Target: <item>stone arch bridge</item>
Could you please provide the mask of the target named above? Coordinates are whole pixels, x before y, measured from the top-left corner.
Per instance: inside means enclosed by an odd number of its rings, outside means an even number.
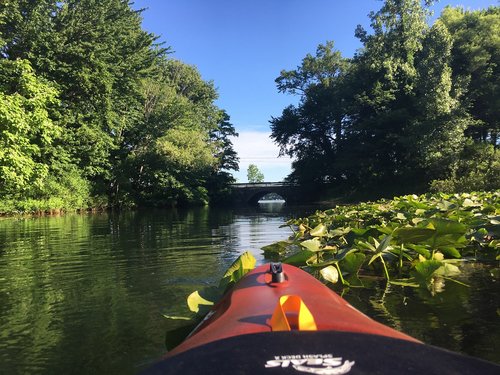
[[[290,203],[301,201],[301,188],[298,184],[279,182],[264,182],[260,183],[240,183],[232,184],[232,195],[234,203],[243,204],[257,205],[259,200],[266,195],[270,193],[275,193],[281,196],[285,201]]]

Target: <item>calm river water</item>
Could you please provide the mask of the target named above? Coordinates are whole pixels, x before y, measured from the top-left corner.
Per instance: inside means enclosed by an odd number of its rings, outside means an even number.
[[[184,210],[168,210],[0,220],[0,372],[6,374],[134,374],[151,364],[164,353],[165,332],[179,324],[163,318],[162,313],[181,315],[186,311],[185,298],[191,292],[205,285],[216,284],[226,268],[244,251],[250,250],[261,264],[264,260],[260,248],[269,243],[286,238],[290,233],[288,228],[278,228],[287,218],[312,213],[314,208],[291,208],[267,205],[252,209],[220,209],[204,208]],[[448,284],[445,292],[432,299],[409,288],[384,289],[379,281],[373,281],[372,289],[345,290],[344,296],[352,304],[374,318],[432,344],[495,361],[500,363],[500,308],[499,304],[500,278],[498,267],[468,266],[465,277],[471,288]]]

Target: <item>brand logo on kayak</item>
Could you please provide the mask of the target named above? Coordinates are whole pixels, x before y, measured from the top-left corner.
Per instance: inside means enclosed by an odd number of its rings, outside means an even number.
[[[295,355],[275,356],[273,360],[268,360],[265,365],[266,368],[279,368],[277,367],[286,368],[291,367],[300,372],[325,375],[337,375],[348,374],[355,363],[354,361],[345,360],[341,357],[335,357],[330,354],[310,354],[308,355]]]

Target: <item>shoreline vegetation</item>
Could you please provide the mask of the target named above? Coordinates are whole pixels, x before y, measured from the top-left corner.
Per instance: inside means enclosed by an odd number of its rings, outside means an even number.
[[[158,41],[159,37],[142,28],[142,10],[134,10],[132,2],[117,0],[90,1],[74,0],[31,2],[13,0],[0,6],[0,216],[26,213],[36,215],[76,211],[221,204],[227,199],[239,161],[230,138],[238,135],[225,110],[217,106],[216,83],[203,80],[197,68],[170,57],[171,49]],[[331,41],[319,45],[315,55],[308,54],[295,70],[283,70],[275,81],[279,92],[299,96],[298,104],[285,107],[281,116],[270,118],[271,136],[282,152],[293,159],[292,172],[285,181],[304,186],[324,183],[342,187],[340,195],[354,198],[353,191],[369,199],[430,191],[448,193],[500,189],[499,127],[500,47],[496,32],[500,26],[500,6],[479,10],[447,7],[431,25],[429,0],[385,0],[378,11],[370,13],[371,29],[357,28],[355,34],[362,46],[352,58],[344,58]]]
[[[76,0],[29,2],[14,0],[0,6],[0,213],[53,213],[91,209],[118,208],[131,208],[144,206],[201,205],[220,200],[229,184],[234,181],[230,171],[238,169],[238,158],[229,138],[237,134],[228,114],[215,104],[218,95],[214,82],[204,81],[196,68],[170,57],[170,48],[157,41],[159,37],[142,29],[142,10],[135,10],[131,2],[119,0],[90,1]]]
[[[434,295],[444,290],[445,282],[460,282],[455,278],[461,273],[460,266],[463,261],[499,262],[500,258],[500,191],[454,194],[433,194],[400,196],[390,200],[384,199],[372,202],[344,205],[321,211],[304,218],[291,219],[285,224],[294,232],[290,239],[271,244],[263,248],[265,258],[303,267],[322,280],[347,287],[364,287],[363,278],[384,277],[387,283],[424,289]]]
[[[290,219],[283,227],[289,227],[293,233],[290,238],[262,247],[264,259],[268,261],[278,261],[302,268],[323,282],[345,291],[351,288],[369,288],[374,278],[385,279],[386,285],[415,288],[430,298],[445,291],[446,283],[456,283],[465,288],[470,287],[460,280],[461,268],[464,262],[477,262],[494,263],[500,261],[500,191],[453,194],[436,193],[438,194],[411,195],[354,204],[339,205],[327,210],[319,211],[307,217]],[[245,252],[238,257],[224,275],[217,286],[209,286],[191,293],[186,300],[189,313],[185,316],[165,314],[166,319],[189,321],[189,327],[197,324],[230,287],[256,266],[256,260],[250,252]],[[174,347],[184,337],[182,331],[180,336],[173,335],[167,347]]]

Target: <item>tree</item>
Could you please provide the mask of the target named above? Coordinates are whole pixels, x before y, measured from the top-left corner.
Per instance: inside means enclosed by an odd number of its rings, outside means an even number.
[[[0,199],[5,203],[10,202],[13,211],[57,209],[66,208],[71,209],[88,207],[89,187],[88,182],[81,177],[81,171],[70,160],[68,153],[60,145],[64,128],[52,118],[59,105],[58,92],[54,85],[35,74],[28,60],[0,60]],[[30,202],[28,206],[23,204],[23,200]]]
[[[405,137],[415,122],[415,92],[419,79],[416,63],[418,56],[423,47],[423,40],[429,28],[426,22],[427,10],[419,0],[386,0],[379,11],[370,14],[371,26],[374,32],[370,35],[359,25],[355,33],[364,46],[353,60],[353,68],[348,77],[349,85],[352,91],[347,100],[349,104],[348,117],[350,121],[348,132],[348,140],[344,157],[352,162],[351,169],[348,174],[354,182],[366,188],[380,186],[387,191],[387,181],[402,189],[409,187],[413,188],[423,179],[414,179],[421,171],[409,154]]]
[[[142,86],[144,101],[142,117],[136,124],[125,131],[120,156],[120,171],[116,184],[119,188],[117,198],[119,202],[133,201],[143,205],[202,204],[206,204],[209,199],[209,189],[214,188],[211,184],[213,177],[224,167],[231,168],[235,155],[231,154],[230,142],[227,136],[234,132],[227,115],[213,104],[218,95],[212,83],[203,81],[196,68],[165,56],[157,60],[154,77],[144,79]]]
[[[61,136],[62,129],[49,118],[50,107],[57,105],[57,91],[53,86],[34,74],[30,64],[27,60],[8,61],[0,59],[0,189],[1,195],[14,195],[18,197],[35,187],[41,188],[48,175],[50,167],[49,163],[52,155],[55,140]]]
[[[324,45],[317,46],[316,56],[308,55],[304,58],[301,65],[295,70],[282,72],[276,80],[277,86],[280,92],[300,95],[301,99],[298,107],[290,106],[285,109],[280,117],[272,118],[271,123],[272,137],[280,147],[280,153],[288,155],[296,160],[293,164],[294,171],[289,179],[304,181],[315,181],[334,180],[339,178],[341,173],[336,163],[342,146],[344,136],[343,122],[345,118],[345,109],[343,105],[343,76],[349,64],[334,47],[333,42],[328,42]]]
[[[496,36],[500,27],[500,8],[496,7],[475,11],[466,11],[461,8],[446,7],[438,21],[448,32],[452,42],[450,64],[452,91],[456,93],[457,105],[462,113],[460,121],[453,120],[461,125],[462,133],[465,137],[460,147],[455,147],[454,161],[448,171],[437,176],[431,185],[432,189],[448,192],[498,189],[500,185],[500,152],[498,151],[500,126],[498,121],[500,104],[500,73],[499,69],[500,53],[500,43]],[[443,150],[450,149],[451,144],[447,144]]]
[[[25,0],[7,1],[5,13],[0,19],[0,37],[3,41],[0,52],[1,57],[12,61],[20,58],[30,61],[37,75],[56,84],[61,102],[57,115],[58,122],[64,127],[63,138],[60,144],[82,171],[85,177],[91,181],[97,194],[108,192],[116,170],[115,165],[116,153],[123,140],[124,131],[137,121],[142,109],[141,80],[149,74],[156,56],[164,51],[152,49],[155,39],[153,35],[142,30],[140,12],[132,10],[127,0],[66,0],[62,1],[50,0],[35,1]]]
[[[230,185],[236,181],[230,172],[231,170],[239,171],[239,159],[230,138],[239,136],[234,127],[230,122],[230,117],[224,110],[220,110],[220,119],[217,127],[209,132],[210,141],[215,149],[215,156],[217,160],[217,165],[206,182],[206,185],[211,202],[216,204],[225,202],[231,193]]]
[[[259,170],[257,166],[253,164],[249,164],[247,171],[247,178],[249,183],[260,183],[264,181],[264,177],[263,173]]]
[[[454,90],[461,92],[460,101],[461,107],[466,108],[471,117],[469,125],[466,133],[477,142],[489,143],[498,149],[500,125],[499,121],[500,115],[500,42],[497,36],[500,25],[500,7],[491,7],[485,10],[467,11],[461,8],[446,7],[438,20],[447,28],[453,42],[451,66],[454,85]]]
[[[296,70],[283,72],[276,80],[278,91],[301,95],[299,105],[285,108],[281,116],[271,120],[272,137],[280,147],[281,151],[295,158],[292,174],[288,178],[302,183],[310,181],[344,183],[345,186],[375,191],[379,188],[381,194],[398,194],[409,191],[426,190],[432,180],[452,178],[466,165],[464,158],[478,154],[479,150],[467,137],[497,147],[498,109],[497,81],[499,76],[497,64],[499,47],[495,31],[498,27],[498,8],[493,8],[478,15],[447,9],[431,28],[427,23],[429,1],[409,0],[385,0],[380,10],[370,14],[372,34],[358,26],[356,35],[364,45],[351,60],[344,59],[333,48],[333,44],[320,45],[315,56],[307,55]],[[488,164],[480,163],[487,176],[494,175],[485,169]],[[485,149],[483,160],[492,153]],[[474,85],[469,81],[480,74],[485,77],[476,77]]]
[[[228,171],[232,170],[237,171],[239,170],[239,159],[236,152],[233,147],[233,144],[230,137],[239,137],[233,125],[230,122],[230,117],[223,109],[220,113],[220,119],[216,128],[210,130],[209,135],[211,143],[215,146],[216,150],[215,158],[216,157],[218,161],[217,171]]]

